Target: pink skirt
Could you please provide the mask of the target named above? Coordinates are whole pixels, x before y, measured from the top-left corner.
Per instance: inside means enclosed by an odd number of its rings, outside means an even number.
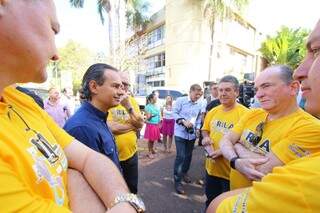
[[[146,123],[145,133],[144,134],[144,138],[149,140],[150,141],[158,141],[160,138],[160,132],[159,125],[157,124]]]
[[[174,132],[174,128],[175,120],[173,119],[163,119],[162,126],[161,131],[162,129],[161,133],[164,135],[173,136]]]

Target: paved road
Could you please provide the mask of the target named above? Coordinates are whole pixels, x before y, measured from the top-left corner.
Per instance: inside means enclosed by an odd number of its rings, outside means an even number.
[[[152,164],[139,166],[139,194],[143,199],[146,205],[147,212],[158,213],[199,213],[203,210],[205,199],[204,192],[204,188],[196,183],[201,177],[204,169],[203,162],[203,151],[201,147],[197,147],[194,149],[192,162],[189,174],[192,179],[192,183],[183,185],[187,195],[179,195],[174,191],[173,182],[173,166],[175,157],[175,153],[168,156],[152,163]]]

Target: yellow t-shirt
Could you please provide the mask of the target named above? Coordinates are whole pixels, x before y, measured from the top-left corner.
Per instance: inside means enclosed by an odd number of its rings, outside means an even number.
[[[123,134],[115,135],[115,139],[117,147],[119,154],[119,159],[120,161],[124,161],[128,159],[134,155],[136,153],[137,149],[137,138],[136,133],[135,131],[131,131]],[[127,111],[122,105],[119,105],[115,107],[110,109],[109,111],[107,120],[109,121],[113,121],[117,122],[121,124],[125,124],[129,122],[130,117]],[[135,113],[139,113],[140,115],[140,111],[139,106],[133,97],[129,97],[129,101],[132,106]]]
[[[209,111],[205,117],[204,124],[201,130],[205,130],[210,133],[210,137],[214,143],[213,142],[213,146],[214,150],[220,149],[220,141],[224,134],[236,124],[240,119],[248,110],[247,108],[239,104],[235,104],[237,105],[231,110],[227,112],[223,111],[223,106],[221,105],[216,107]],[[230,170],[229,162],[222,156],[214,160],[210,158],[206,158],[206,170],[209,175],[218,177],[223,178],[229,180]]]
[[[283,167],[278,167],[274,168],[273,172],[264,177],[261,182],[254,182],[252,187],[251,187],[240,194],[226,199],[219,205],[217,211],[218,213],[235,212],[239,213],[242,212],[250,212],[254,213],[259,212],[288,212],[292,213],[297,212],[319,212],[320,210],[319,194],[320,184],[320,169],[319,165],[320,159],[320,154],[318,153],[312,156],[308,156],[291,162]]]
[[[295,112],[278,119],[266,122],[263,130],[262,138],[259,143],[255,146],[249,141],[253,134],[256,134],[256,127],[262,122],[266,121],[267,113],[261,109],[253,109],[246,114],[232,130],[233,131],[241,135],[240,142],[246,146],[250,150],[265,154],[271,151],[285,164],[291,161],[310,154],[315,153],[320,151],[320,121],[315,118],[301,109],[299,109]],[[230,188],[233,189],[247,187],[252,185],[251,181],[250,181],[238,171],[232,169],[230,173]]]
[[[32,98],[20,92],[12,87],[7,87],[2,94],[3,99],[0,103],[0,194],[1,212],[18,212],[22,211],[29,212],[70,212],[68,205],[68,197],[66,189],[68,164],[63,149],[74,139],[66,133],[54,122],[52,118],[35,103]]]

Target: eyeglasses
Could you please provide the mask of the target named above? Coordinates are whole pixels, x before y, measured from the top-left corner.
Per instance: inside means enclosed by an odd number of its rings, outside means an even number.
[[[28,124],[16,110],[10,105],[9,106],[9,110],[10,110],[15,113],[24,124],[26,126],[25,131],[28,132],[32,132],[36,135],[30,139],[31,142],[46,159],[52,164],[53,164],[58,161],[59,157],[59,156],[56,152],[58,148],[57,145],[52,146],[44,136],[35,130],[31,128],[30,127]],[[8,111],[8,116],[11,120],[10,111]]]

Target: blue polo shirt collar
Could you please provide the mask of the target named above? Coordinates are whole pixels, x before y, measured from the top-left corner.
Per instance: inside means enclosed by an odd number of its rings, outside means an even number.
[[[86,101],[83,103],[83,107],[91,113],[95,114],[98,117],[104,121],[106,121],[106,120],[108,113],[103,112],[95,107],[90,103],[91,102]]]

